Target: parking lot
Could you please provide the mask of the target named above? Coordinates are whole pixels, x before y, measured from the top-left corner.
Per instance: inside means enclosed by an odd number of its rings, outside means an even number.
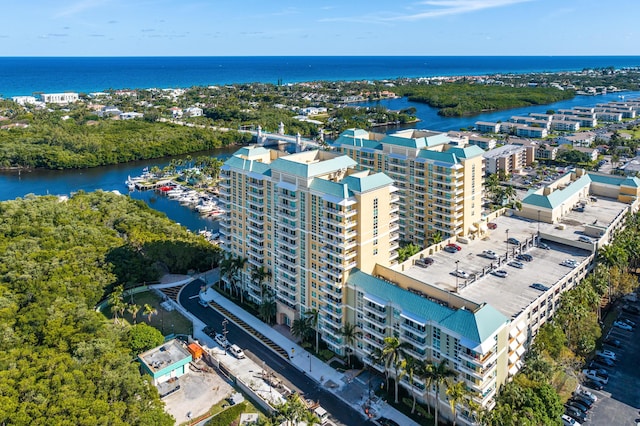
[[[602,391],[590,390],[599,398],[590,411],[585,424],[590,425],[636,425],[635,419],[640,418],[639,410],[640,406],[640,365],[638,357],[640,350],[640,343],[638,327],[636,326],[631,332],[616,327],[612,327],[607,337],[619,340],[621,344],[620,348],[606,345],[602,348],[615,352],[618,359],[614,367],[608,368],[609,376],[609,381]],[[616,312],[620,313],[620,319],[629,319],[640,326],[640,316],[622,312],[618,306]],[[639,303],[630,303],[630,305],[639,306]]]
[[[531,286],[536,283],[549,288],[575,269],[561,264],[563,260],[574,259],[579,266],[590,256],[590,252],[562,244],[547,242],[549,250],[531,246],[522,248],[522,252],[532,256],[532,261],[521,260],[522,268],[508,265],[520,251],[520,246],[512,243],[507,244],[507,229],[509,238],[515,238],[523,244],[535,236],[540,225],[536,222],[516,217],[503,216],[494,221],[498,226],[495,230],[491,230],[484,238],[473,241],[469,244],[460,244],[461,250],[452,253],[441,251],[430,256],[433,261],[428,267],[414,266],[405,270],[405,274],[422,282],[426,282],[447,291],[454,291],[458,286],[458,293],[464,298],[477,303],[489,303],[508,317],[513,317],[545,293]],[[497,276],[491,273],[492,269],[506,271],[507,276]],[[485,251],[495,252],[497,259],[486,257]],[[541,224],[541,232],[553,226],[549,224]],[[471,278],[466,278],[461,272],[456,278],[456,270],[465,272]],[[509,250],[509,261],[505,262],[506,251]]]

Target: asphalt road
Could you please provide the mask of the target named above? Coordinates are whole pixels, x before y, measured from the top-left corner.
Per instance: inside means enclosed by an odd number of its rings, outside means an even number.
[[[306,398],[318,401],[331,415],[331,420],[338,425],[355,425],[359,424],[374,425],[372,421],[365,421],[360,413],[330,392],[323,389],[313,380],[259,342],[252,336],[229,321],[227,325],[227,336],[228,340],[239,345],[252,359],[262,361],[284,381],[287,387],[296,390]],[[212,308],[205,308],[198,303],[198,298],[193,296],[197,295],[200,289],[200,281],[194,281],[183,288],[179,298],[180,304],[206,324],[213,327],[217,332],[221,332],[224,317]]]

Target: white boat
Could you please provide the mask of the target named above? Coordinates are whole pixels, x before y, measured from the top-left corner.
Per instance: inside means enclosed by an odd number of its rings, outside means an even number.
[[[126,186],[127,186],[129,191],[134,191],[135,189],[135,183],[129,175],[128,178],[125,182]]]
[[[215,203],[213,202],[203,202],[205,203],[198,204],[195,208],[199,213],[203,214],[208,213],[212,211],[217,207]]]
[[[215,209],[209,213],[209,217],[216,218],[221,216],[225,214],[226,212],[223,210],[219,208]]]

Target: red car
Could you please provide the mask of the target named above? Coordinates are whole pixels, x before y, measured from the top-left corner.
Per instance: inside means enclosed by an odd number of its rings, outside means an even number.
[[[497,228],[497,224],[493,223],[488,223],[487,226],[488,228],[493,230]]]
[[[460,246],[456,244],[450,243],[451,244],[447,244],[446,248],[447,247],[455,248],[458,252],[459,251],[462,249],[461,246]]]

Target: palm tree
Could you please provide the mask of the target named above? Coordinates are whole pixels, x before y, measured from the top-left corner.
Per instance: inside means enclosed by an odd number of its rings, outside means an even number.
[[[149,304],[145,304],[143,310],[143,314],[147,316],[149,323],[151,320],[151,316],[157,314],[157,309],[156,309],[152,306]]]
[[[350,359],[351,348],[359,334],[359,332],[356,325],[346,322],[342,328],[338,332],[344,339],[345,346],[346,346],[345,350],[347,353],[347,363],[349,367],[351,366]]]
[[[307,321],[303,318],[299,318],[294,320],[291,326],[290,331],[293,336],[302,341],[304,341],[309,335],[311,330]]]
[[[124,290],[122,285],[118,285],[112,291],[108,298],[114,318],[114,324],[119,322],[118,318],[118,314],[123,313],[126,308],[126,305],[123,298],[123,294]]]
[[[469,394],[469,392],[464,382],[463,381],[459,381],[449,385],[446,391],[446,394],[449,400],[450,407],[454,418],[453,421],[453,426],[457,425],[456,424],[457,418],[457,412],[456,408],[457,404],[463,401]]]
[[[251,281],[255,283],[260,289],[260,297],[262,301],[264,299],[264,295],[266,284],[265,286],[264,282],[273,275],[271,273],[266,267],[263,266],[259,267],[253,267],[251,270]]]
[[[295,393],[290,395],[284,403],[276,407],[278,421],[285,421],[287,425],[292,425],[296,424],[301,420],[305,418],[308,411],[306,406],[298,394]]]
[[[140,306],[134,303],[135,304],[130,304],[127,306],[127,310],[132,316],[134,324],[136,324],[136,320],[137,314],[141,308]]]
[[[441,385],[445,383],[448,379],[456,375],[455,371],[450,369],[447,366],[448,362],[446,359],[437,364],[434,365],[433,374],[433,382],[435,385],[435,424],[438,425],[439,409],[439,393]]]
[[[433,383],[433,379],[435,378],[434,371],[434,364],[430,361],[426,361],[419,366],[419,373],[421,377],[425,382],[425,387],[427,399],[428,400],[431,387]],[[431,406],[428,402],[427,405],[428,413],[431,414]]]
[[[417,371],[419,365],[417,360],[412,357],[408,357],[403,359],[400,366],[400,374],[397,380],[401,380],[405,375],[408,376],[411,394],[413,399],[411,414],[413,414],[415,410],[416,402],[416,398],[414,390],[414,378]]]
[[[466,404],[470,411],[473,419],[478,426],[484,426],[489,415],[489,411],[480,404],[473,400],[470,395],[466,400]]]
[[[277,312],[277,305],[275,300],[271,297],[270,297],[263,300],[259,307],[259,314],[263,321],[268,324],[272,324],[272,322]]]
[[[392,336],[384,338],[384,345],[382,352],[385,362],[385,368],[387,369],[391,366],[393,366],[395,375],[394,374],[395,390],[395,403],[398,404],[398,393],[399,369],[401,362],[405,355],[405,348],[409,345],[405,342],[401,342],[396,336]]]
[[[305,318],[308,322],[310,327],[315,331],[315,350],[317,354],[319,351],[319,334],[318,329],[319,313],[317,309],[311,309],[305,313]]]

